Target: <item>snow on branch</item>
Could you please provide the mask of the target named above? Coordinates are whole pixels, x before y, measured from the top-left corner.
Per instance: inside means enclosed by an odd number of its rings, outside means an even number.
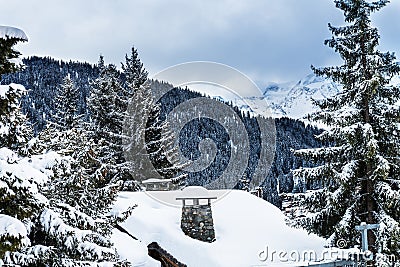
[[[2,239],[1,238],[7,236],[17,238],[21,238],[22,244],[27,245],[29,244],[29,240],[27,237],[27,230],[23,223],[19,220],[10,216],[4,214],[0,214],[0,241]]]
[[[28,41],[28,38],[23,30],[14,27],[6,26],[0,26],[0,38],[6,39],[8,38],[12,38],[19,39],[23,41]]]

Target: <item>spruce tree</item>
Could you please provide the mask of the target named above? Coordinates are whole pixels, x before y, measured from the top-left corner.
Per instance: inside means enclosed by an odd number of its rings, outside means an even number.
[[[10,27],[0,26],[0,81],[2,74],[11,73],[19,70],[21,68],[11,60],[18,58],[22,54],[13,48],[18,42],[26,42],[27,38],[25,34],[22,30]]]
[[[119,107],[121,112],[124,114],[124,120],[129,116],[128,111],[128,107],[129,103],[132,99],[134,97],[134,93],[142,86],[147,82],[148,73],[143,66],[143,64],[138,56],[137,50],[132,46],[131,52],[131,56],[125,55],[125,63],[120,63],[123,71],[122,73],[125,78],[125,84],[124,89],[120,91],[119,97],[120,103]]]
[[[102,163],[108,166],[108,173],[105,182],[118,180],[121,174],[120,165],[124,162],[122,146],[122,125],[124,120],[123,103],[121,96],[124,90],[120,80],[120,74],[116,68],[116,66],[112,64],[105,66],[103,58],[101,55],[98,65],[100,73],[98,78],[91,83],[91,94],[88,100],[88,104],[91,117],[91,121],[89,125],[91,131],[95,142],[100,146],[99,156]]]
[[[132,47],[131,52],[131,56],[126,55],[125,58],[125,63],[126,64],[122,63],[122,68],[125,75],[127,84],[130,89],[134,91],[141,87],[147,80],[148,74],[148,73],[143,66],[143,64],[139,58],[138,55],[137,49],[134,47]]]
[[[125,153],[128,161],[126,166],[128,166],[135,181],[141,181],[159,176],[170,179],[178,185],[183,186],[186,175],[179,174],[184,165],[179,164],[177,147],[174,146],[174,134],[169,128],[168,123],[160,120],[160,103],[155,103],[152,91],[151,82],[146,80],[148,74],[138,56],[137,50],[132,46],[131,55],[129,58],[126,54],[125,62],[122,66],[126,80],[127,90],[125,96],[127,107],[125,111],[124,133]],[[126,184],[133,182],[129,181]]]
[[[77,111],[79,95],[79,91],[75,86],[69,74],[63,79],[63,83],[60,86],[54,105],[55,111],[54,119],[56,124],[62,129],[71,129],[77,122],[78,118]]]
[[[99,58],[98,67],[100,72],[98,78],[91,83],[91,94],[88,101],[91,116],[91,120],[96,132],[99,134],[99,138],[107,136],[108,131],[116,132],[120,127],[120,114],[117,113],[116,104],[117,97],[121,87],[119,78],[119,74],[115,66],[111,64],[106,66],[104,63],[103,55]]]
[[[0,265],[7,264],[11,266],[90,266],[110,265],[121,266],[126,262],[119,262],[117,253],[109,239],[113,225],[123,218],[110,218],[107,214],[116,195],[116,186],[102,186],[105,173],[102,168],[102,164],[97,159],[97,147],[84,130],[75,128],[59,131],[54,128],[49,128],[38,137],[30,140],[30,127],[26,124],[26,120],[19,107],[19,101],[25,90],[22,85],[0,86],[0,250]],[[64,118],[72,118],[76,111],[72,109],[64,109]],[[22,157],[22,152],[29,153],[29,157]]]
[[[21,112],[19,100],[26,92],[25,88],[22,85],[12,84],[7,86],[1,86],[0,89],[0,147],[6,147],[12,150],[18,151],[20,154],[26,153],[26,146],[28,142],[32,136],[32,128],[28,125],[26,116]]]
[[[171,179],[175,177],[184,166],[178,164],[177,149],[173,144],[174,138],[174,134],[169,128],[167,123],[159,120],[160,112],[160,108],[159,104],[154,103],[154,98],[149,85],[145,85],[137,90],[132,98],[128,108],[128,116],[124,126],[124,136],[125,152],[130,168],[134,180],[139,182],[151,178],[159,177]],[[174,179],[178,183],[183,182],[179,179]]]
[[[323,132],[319,138],[333,145],[328,147],[299,150],[296,154],[325,164],[314,168],[301,168],[294,171],[295,176],[303,179],[320,181],[323,188],[306,195],[305,203],[310,210],[310,215],[297,221],[304,227],[329,239],[333,244],[339,239],[347,240],[349,247],[360,243],[360,233],[355,230],[355,226],[363,222],[370,224],[380,223],[380,230],[368,232],[369,250],[400,256],[400,201],[399,130],[398,126],[400,121],[399,103],[400,89],[390,85],[391,78],[399,73],[400,68],[393,53],[378,51],[379,37],[378,30],[371,25],[370,15],[385,6],[389,1],[383,0],[374,2],[363,0],[335,0],[336,7],[343,11],[347,26],[335,27],[329,24],[333,37],[324,43],[333,49],[342,57],[343,65],[330,67],[318,68],[312,67],[316,74],[330,78],[343,86],[343,91],[332,98],[315,102],[322,110],[311,116],[311,120],[323,122],[330,129]]]
[[[112,227],[122,218],[112,218],[107,215],[116,196],[117,190],[117,185],[109,185],[103,186],[107,173],[102,164],[97,158],[98,146],[92,141],[90,133],[80,128],[75,128],[60,131],[53,126],[44,131],[36,138],[31,140],[28,147],[30,152],[29,158],[18,156],[18,146],[11,146],[12,151],[6,147],[0,148],[0,264],[13,264],[21,266],[81,266],[86,265],[97,266],[99,262],[119,263],[118,255],[109,239]],[[8,230],[10,223],[18,227],[18,234],[13,226]]]
[[[19,102],[20,98],[26,91],[23,86],[15,84],[6,85],[0,86],[0,265],[2,265],[5,255],[11,251],[15,251],[29,244],[26,228],[23,223],[27,221],[35,215],[44,204],[41,199],[37,190],[38,184],[36,180],[32,179],[27,179],[23,172],[29,172],[25,166],[18,166],[18,156],[16,152],[27,152],[22,148],[25,148],[31,134],[30,128],[26,123],[26,118],[22,113],[20,109]],[[19,30],[22,34],[18,37],[13,34],[7,34],[9,28],[0,26],[0,32],[6,32],[5,36],[0,35],[0,81],[1,75],[18,70],[18,66],[10,60],[18,57],[21,54],[12,48],[18,41],[26,41],[26,37],[24,33]],[[14,29],[10,32],[18,31],[18,29]]]
[[[42,145],[43,153],[57,152],[58,156],[56,162],[52,167],[52,175],[50,180],[42,189],[42,193],[48,200],[48,206],[42,211],[40,219],[31,230],[31,242],[38,245],[49,246],[54,246],[57,256],[50,260],[51,264],[69,264],[79,266],[83,261],[92,262],[103,261],[118,262],[118,256],[109,239],[111,231],[119,219],[107,216],[117,195],[119,185],[103,184],[108,172],[98,158],[98,146],[93,141],[91,133],[80,127],[74,127],[69,130],[58,130],[53,126],[40,133],[38,139]]]
[[[22,249],[30,244],[27,228],[25,225],[38,215],[40,211],[45,205],[43,199],[38,191],[38,187],[41,185],[40,180],[33,177],[38,171],[31,168],[25,164],[20,164],[21,160],[15,152],[3,147],[0,150],[0,227],[0,265],[7,254]],[[46,178],[42,173],[41,178]],[[30,172],[28,175],[23,172]]]

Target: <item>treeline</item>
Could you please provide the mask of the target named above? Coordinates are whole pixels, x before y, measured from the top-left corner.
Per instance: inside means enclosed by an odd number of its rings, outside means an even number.
[[[87,100],[90,94],[90,82],[99,77],[99,70],[97,66],[87,63],[57,60],[49,57],[40,57],[35,56],[22,59],[25,66],[23,70],[14,73],[2,74],[1,84],[17,83],[25,86],[30,91],[22,97],[21,104],[22,111],[28,116],[33,127],[35,134],[44,129],[47,121],[52,121],[56,110],[55,104],[55,100],[58,94],[60,86],[67,75],[70,75],[71,79],[78,91],[77,114],[88,116]]]
[[[22,100],[22,108],[32,124],[36,134],[43,130],[48,121],[57,121],[57,99],[63,79],[68,75],[78,92],[76,114],[81,120],[87,121],[89,117],[88,100],[90,93],[90,84],[99,77],[100,72],[98,66],[85,63],[60,61],[45,57],[31,57],[23,60],[26,68],[16,73],[3,75],[1,83],[20,83],[30,90]],[[306,126],[303,122],[287,118],[275,119],[276,133],[276,150],[272,165],[262,184],[264,199],[280,207],[279,192],[290,192],[294,190],[302,190],[294,181],[290,170],[302,166],[309,166],[308,162],[294,157],[292,150],[295,149],[316,147],[321,144],[313,137],[320,131],[310,126]],[[183,128],[179,135],[179,144],[182,154],[194,160],[199,153],[198,145],[201,138],[209,138],[215,143],[218,149],[214,159],[208,167],[196,172],[187,172],[186,185],[203,185],[209,183],[223,173],[228,165],[230,158],[230,146],[229,139],[223,127],[213,120],[203,118],[199,120],[194,120]],[[256,118],[247,113],[241,112],[238,108],[227,103],[240,119],[246,130],[249,141],[249,158],[237,164],[246,166],[244,177],[240,177],[241,180],[251,179],[259,161],[261,145],[260,134]],[[161,121],[177,106],[187,100],[204,96],[199,93],[180,88],[175,88],[159,99]],[[126,77],[116,69],[114,75],[120,86],[126,87]],[[172,87],[169,84],[151,80],[151,86],[153,90],[163,86]],[[246,186],[239,182],[235,187],[241,189]],[[240,142],[236,148],[241,149]],[[178,172],[174,175],[183,174]],[[300,187],[305,185],[299,183]]]

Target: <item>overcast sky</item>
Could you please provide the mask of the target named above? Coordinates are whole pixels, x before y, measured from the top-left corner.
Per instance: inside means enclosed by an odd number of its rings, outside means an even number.
[[[261,86],[268,81],[288,81],[297,80],[310,73],[310,65],[321,66],[339,63],[338,57],[327,47],[323,45],[324,39],[330,38],[330,33],[327,29],[327,22],[337,25],[343,25],[343,17],[341,11],[335,8],[332,0],[209,0],[149,0],[143,1],[125,0],[0,0],[0,25],[16,26],[24,30],[29,38],[29,42],[18,47],[24,55],[44,55],[59,58],[86,61],[93,63],[97,62],[99,54],[103,54],[107,63],[120,64],[133,44],[138,49],[140,57],[151,75],[156,73],[172,65],[189,61],[214,61],[231,66],[246,74]],[[400,57],[400,0],[393,0],[390,4],[373,17],[374,24],[380,28],[382,49],[393,51]]]

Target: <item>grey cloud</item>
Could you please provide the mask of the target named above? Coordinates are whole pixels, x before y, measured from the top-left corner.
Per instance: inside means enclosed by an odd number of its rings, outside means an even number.
[[[333,1],[310,0],[305,1],[291,0],[261,0],[239,1],[230,0],[212,1],[155,0],[143,1],[115,0],[89,0],[85,1],[37,0],[0,0],[2,15],[0,24],[18,26],[25,30],[31,41],[20,46],[20,50],[26,55],[48,55],[60,58],[96,62],[100,53],[104,55],[107,62],[119,64],[133,43],[137,48],[144,63],[152,74],[172,65],[188,61],[199,60],[215,61],[235,67],[260,83],[273,80],[281,81],[299,79],[310,72],[309,65],[321,66],[339,62],[338,57],[328,48],[323,45],[323,41],[331,36],[326,26],[328,22],[338,25],[343,25],[342,13],[334,7]],[[383,47],[398,53],[400,19],[398,15],[400,10],[400,1],[395,0],[379,14],[373,17],[381,31]]]

